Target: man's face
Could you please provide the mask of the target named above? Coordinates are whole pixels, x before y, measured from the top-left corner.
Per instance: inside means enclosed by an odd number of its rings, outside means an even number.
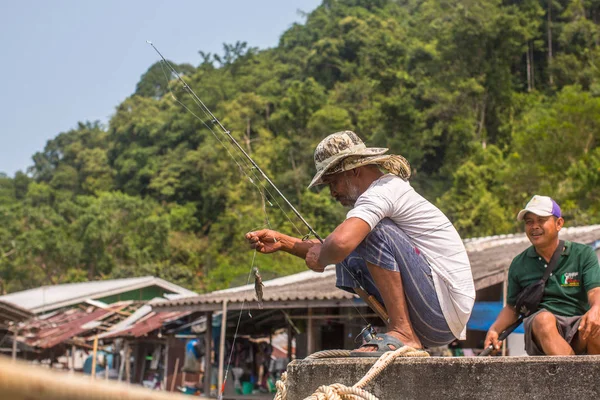
[[[537,247],[543,247],[551,244],[557,240],[558,236],[558,232],[562,227],[564,220],[553,216],[539,216],[528,211],[524,217],[526,234],[532,244]]]
[[[356,201],[361,194],[355,180],[353,170],[347,171],[325,176],[323,179],[324,184],[329,186],[331,195],[339,202],[343,205],[349,207],[353,207]]]

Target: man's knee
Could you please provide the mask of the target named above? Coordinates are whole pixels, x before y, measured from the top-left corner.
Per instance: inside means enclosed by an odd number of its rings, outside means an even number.
[[[600,337],[596,337],[592,338],[589,338],[587,342],[587,354],[594,355],[599,355],[600,353]]]
[[[545,311],[537,314],[532,322],[532,330],[534,335],[539,338],[547,335],[553,333],[557,333],[558,331],[556,324],[557,322],[556,318],[551,312]]]

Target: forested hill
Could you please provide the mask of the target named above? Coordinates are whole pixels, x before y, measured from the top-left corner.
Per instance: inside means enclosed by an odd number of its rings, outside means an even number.
[[[514,215],[534,193],[551,195],[560,202],[569,225],[600,223],[600,49],[600,0],[397,0],[326,0],[301,23],[282,33],[278,47],[261,51],[242,42],[225,46],[222,55],[200,53],[205,61],[196,67],[186,64],[177,66],[193,89],[323,237],[329,233],[346,212],[329,198],[328,190],[306,190],[314,170],[311,151],[325,135],[343,129],[355,130],[370,146],[384,146],[406,157],[413,165],[413,185],[448,215],[464,238],[519,231]],[[29,172],[0,178],[0,291],[8,292],[45,284],[154,274],[200,292],[245,283],[253,257],[242,239],[245,232],[268,225],[289,234],[304,235],[307,230],[279,198],[262,197],[258,180],[249,181],[201,121],[182,107],[178,100],[200,117],[204,115],[173,81],[169,84],[159,62],[142,76],[135,93],[118,106],[107,126],[86,122],[50,140],[42,151],[35,154]],[[304,264],[290,256],[258,256],[256,261],[265,279],[303,270]],[[278,209],[276,201],[284,207],[289,219]]]

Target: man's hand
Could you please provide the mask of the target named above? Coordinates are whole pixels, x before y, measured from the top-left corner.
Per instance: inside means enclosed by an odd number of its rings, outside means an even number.
[[[319,243],[314,243],[308,250],[305,260],[307,267],[316,272],[323,272],[326,266],[319,263],[319,256],[321,251],[322,245]]]
[[[487,334],[484,343],[484,349],[486,349],[491,345],[489,344],[493,345],[493,354],[495,354],[497,350],[499,350],[503,342],[498,340],[499,334],[495,330],[491,329],[487,332]]]
[[[600,306],[593,306],[582,318],[578,329],[581,339],[585,341],[589,339],[597,338],[600,334]]]
[[[281,250],[282,246],[279,239],[276,238],[280,235],[278,232],[271,230],[265,229],[261,230],[252,232],[248,232],[245,236],[252,248],[256,249],[259,252],[265,254],[273,253],[277,251]]]

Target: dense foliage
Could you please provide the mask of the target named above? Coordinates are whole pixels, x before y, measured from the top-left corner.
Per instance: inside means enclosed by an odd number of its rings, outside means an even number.
[[[222,56],[200,52],[204,61],[197,67],[186,64],[176,66],[199,96],[323,237],[342,219],[345,211],[331,200],[327,189],[312,191],[305,189],[314,171],[311,151],[327,133],[352,128],[372,146],[386,146],[410,159],[414,171],[413,186],[447,213],[464,238],[519,231],[513,216],[533,193],[552,195],[562,204],[568,225],[600,223],[600,26],[600,0],[326,0],[305,19],[284,32],[276,49],[259,50],[241,42],[225,46]],[[244,232],[266,226],[300,236],[308,232],[272,189],[266,190],[239,156],[236,164],[207,127],[213,125],[176,81],[169,81],[162,64],[156,63],[142,76],[135,93],[118,106],[108,125],[85,122],[49,141],[26,173],[0,177],[0,291],[13,291],[44,284],[153,274],[202,292],[245,282],[253,256],[242,241]],[[256,257],[264,279],[304,270],[303,263],[289,256]]]

